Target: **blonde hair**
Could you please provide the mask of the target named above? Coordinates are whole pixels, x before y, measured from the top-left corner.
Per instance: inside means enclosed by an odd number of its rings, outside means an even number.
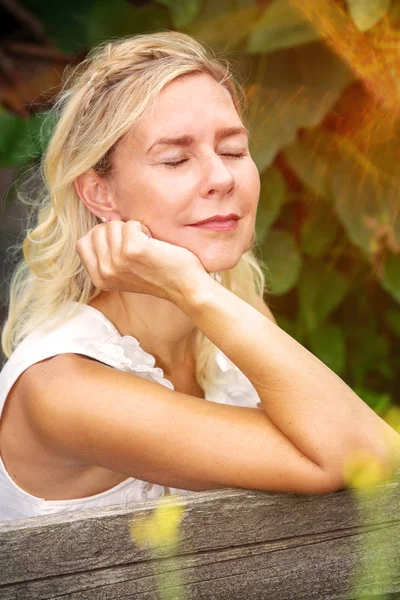
[[[112,152],[119,140],[138,122],[145,111],[167,84],[176,78],[195,73],[207,73],[229,90],[239,115],[242,119],[246,102],[244,91],[232,74],[226,59],[217,59],[212,52],[187,34],[174,31],[165,31],[105,42],[92,49],[84,60],[73,69],[67,68],[62,89],[58,96],[50,113],[56,124],[39,170],[41,184],[30,200],[29,193],[19,192],[19,200],[32,208],[27,221],[26,236],[18,249],[22,249],[23,255],[13,273],[9,293],[9,312],[2,331],[2,350],[8,358],[17,345],[32,331],[49,319],[54,319],[52,327],[65,322],[72,315],[70,301],[87,304],[102,291],[93,284],[76,251],[76,242],[98,223],[98,219],[89,211],[76,192],[74,179],[92,167],[100,174],[106,174],[111,167]],[[262,263],[251,249],[243,255],[236,266],[219,274],[221,284],[253,306],[265,291],[265,277]],[[206,392],[213,383],[212,369],[217,348],[199,329],[196,334],[196,380]]]

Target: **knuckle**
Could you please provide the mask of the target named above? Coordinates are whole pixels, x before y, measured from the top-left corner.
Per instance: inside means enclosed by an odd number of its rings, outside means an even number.
[[[128,258],[133,258],[137,257],[141,254],[142,246],[142,242],[134,237],[125,241],[125,242],[122,246],[122,253]]]
[[[126,256],[125,256],[119,252],[114,254],[111,258],[112,265],[114,272],[118,272],[123,271],[126,266],[127,263]]]
[[[124,228],[131,229],[129,228],[133,228],[138,229],[136,228],[140,227],[140,222],[136,220],[129,220],[124,223]]]
[[[99,284],[94,284],[96,288],[102,291],[113,291],[111,287],[102,282],[97,283]]]
[[[114,273],[113,269],[108,266],[99,266],[98,270],[100,276],[103,281],[108,283],[109,282],[113,279]]]
[[[99,277],[93,276],[91,278],[94,286],[99,289],[103,289],[103,283]]]
[[[93,283],[95,287],[101,290],[106,291],[112,291],[113,287],[109,284],[111,283],[105,279],[100,275],[97,272],[96,275],[91,277]]]
[[[102,289],[104,282],[99,274],[97,270],[95,271],[88,271],[90,278],[95,287]]]
[[[97,224],[91,229],[90,233],[93,235],[97,235],[99,231],[101,231],[102,228],[104,224],[100,223],[98,224]]]

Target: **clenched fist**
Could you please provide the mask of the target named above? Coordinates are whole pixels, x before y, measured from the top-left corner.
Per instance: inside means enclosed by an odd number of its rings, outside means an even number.
[[[185,286],[194,281],[200,273],[207,273],[197,256],[185,248],[152,238],[149,229],[138,221],[131,220],[126,222],[115,220],[99,224],[94,227],[84,236],[79,239],[76,245],[77,251],[95,286],[103,291],[120,291],[154,295],[174,302],[185,291]]]

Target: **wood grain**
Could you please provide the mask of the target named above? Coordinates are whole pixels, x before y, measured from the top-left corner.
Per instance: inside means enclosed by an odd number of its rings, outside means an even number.
[[[164,589],[171,585],[168,598],[191,600],[215,598],[223,600],[256,599],[357,599],[363,591],[364,597],[378,598],[385,594],[400,598],[400,471],[391,482],[357,494],[351,490],[343,490],[322,496],[256,492],[236,489],[194,493],[174,499],[186,508],[180,529],[180,542],[174,556],[166,548],[162,557],[156,558],[151,549],[138,547],[130,537],[129,524],[152,514],[159,501],[153,501],[74,511],[44,517],[0,522],[0,598],[4,600],[69,599],[80,600],[127,599],[160,600],[158,586],[162,580]],[[184,595],[165,577],[178,570]],[[363,580],[358,579],[362,568]]]

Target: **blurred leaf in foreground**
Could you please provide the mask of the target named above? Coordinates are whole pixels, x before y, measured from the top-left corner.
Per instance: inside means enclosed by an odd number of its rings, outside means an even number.
[[[391,4],[391,0],[346,0],[347,2],[349,12],[358,29],[365,32],[375,26],[388,11]]]

